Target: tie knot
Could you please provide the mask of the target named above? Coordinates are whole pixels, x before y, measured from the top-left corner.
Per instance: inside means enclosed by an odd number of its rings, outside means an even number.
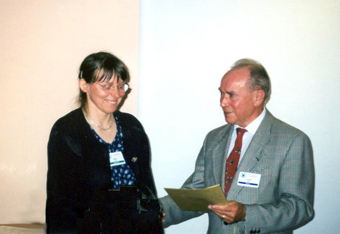
[[[247,133],[247,130],[242,128],[237,128],[236,130],[237,134],[241,134],[242,136],[246,131]]]

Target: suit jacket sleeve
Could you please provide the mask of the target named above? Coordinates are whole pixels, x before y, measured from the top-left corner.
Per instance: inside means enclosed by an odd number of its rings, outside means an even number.
[[[199,189],[204,188],[218,184],[221,184],[221,180],[224,168],[223,163],[225,151],[225,146],[230,138],[227,136],[231,128],[224,125],[208,133],[205,139],[196,161],[194,173],[185,181],[182,187],[192,189]],[[164,226],[167,226],[178,223],[197,216],[204,214],[203,212],[191,211],[182,211],[169,196],[168,196],[161,199],[161,203],[166,213]],[[209,221],[209,233],[215,233],[210,231],[211,227],[216,226]],[[214,215],[212,212],[208,212],[209,218]],[[221,219],[217,218],[218,221],[221,226]]]
[[[162,207],[166,214],[165,219],[163,226],[167,227],[173,224],[176,224],[189,219],[195,217],[199,216],[203,214],[203,212],[191,211],[182,211],[171,198],[170,196],[166,196],[160,199]],[[205,143],[201,149],[196,161],[195,170],[192,175],[188,178],[182,186],[182,188],[186,188],[191,189],[196,188],[196,189],[205,187],[204,178],[204,165]]]

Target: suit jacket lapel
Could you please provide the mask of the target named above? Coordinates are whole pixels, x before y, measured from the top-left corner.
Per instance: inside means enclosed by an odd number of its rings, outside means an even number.
[[[269,143],[270,139],[270,132],[274,117],[272,115],[267,109],[266,114],[263,120],[249,145],[247,150],[244,155],[240,163],[232,185],[228,193],[228,200],[234,200],[238,193],[242,190],[243,186],[237,186],[238,176],[239,178],[239,172],[252,172],[255,167],[260,161],[263,154],[261,153],[264,147]]]
[[[227,152],[228,154],[228,147],[230,144],[230,142],[233,130],[233,125],[226,125],[226,129],[218,138],[216,145],[212,147],[212,157],[213,173],[215,181],[215,182],[220,184],[223,189],[224,187],[223,181],[224,179],[225,165],[227,157],[228,157]]]

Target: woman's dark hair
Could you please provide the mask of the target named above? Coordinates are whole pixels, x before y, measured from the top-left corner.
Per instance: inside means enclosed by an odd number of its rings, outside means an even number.
[[[89,55],[85,58],[81,64],[79,71],[79,79],[85,79],[86,83],[91,84],[98,81],[102,81],[106,82],[110,81],[113,76],[116,76],[118,80],[120,79],[126,83],[129,81],[130,77],[128,69],[126,65],[118,58],[111,53],[103,52],[94,53]],[[78,101],[83,108],[87,102],[87,95],[80,89]]]

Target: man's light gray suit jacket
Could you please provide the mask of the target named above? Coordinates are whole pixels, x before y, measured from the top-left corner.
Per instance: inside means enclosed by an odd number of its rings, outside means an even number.
[[[295,128],[277,119],[267,110],[265,117],[259,127],[241,161],[233,183],[228,193],[227,200],[234,200],[244,204],[246,208],[246,220],[232,224],[226,224],[217,216],[213,212],[209,212],[209,225],[207,233],[212,234],[247,233],[292,233],[292,230],[298,228],[312,219],[314,214],[313,206],[314,192],[314,176],[313,155],[311,143],[307,135]],[[208,133],[197,159],[194,173],[184,183],[183,188],[203,188],[218,184],[224,187],[225,164],[229,145],[234,125],[227,124]],[[169,196],[160,199],[163,208],[166,213],[164,227],[175,224],[202,214],[198,212],[188,211],[181,211]],[[253,188],[238,186],[237,183],[240,171],[261,174],[261,178],[259,188]]]

